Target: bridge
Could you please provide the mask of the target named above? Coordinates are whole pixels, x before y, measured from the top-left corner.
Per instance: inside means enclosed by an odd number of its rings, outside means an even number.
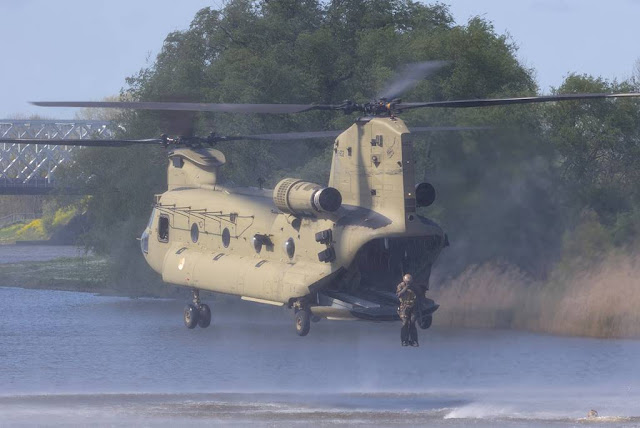
[[[49,193],[55,186],[55,172],[61,164],[72,163],[72,155],[75,150],[83,150],[78,147],[50,145],[34,145],[10,143],[0,143],[0,194],[29,194],[33,195]],[[114,137],[115,132],[108,121],[80,120],[22,120],[0,119],[0,138],[25,139],[29,138],[46,139],[109,139]]]

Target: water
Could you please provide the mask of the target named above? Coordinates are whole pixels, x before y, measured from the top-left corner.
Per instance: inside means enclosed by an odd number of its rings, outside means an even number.
[[[0,426],[67,425],[149,426],[210,425],[304,426],[308,425],[413,426],[576,426],[598,424],[609,426],[640,426],[640,341],[557,337],[511,331],[432,329],[420,332],[421,348],[399,347],[399,324],[322,321],[313,325],[309,337],[296,337],[290,313],[284,309],[207,296],[215,315],[211,328],[187,330],[181,320],[183,301],[108,297],[70,292],[0,288]],[[592,407],[604,417],[593,423],[582,419]]]

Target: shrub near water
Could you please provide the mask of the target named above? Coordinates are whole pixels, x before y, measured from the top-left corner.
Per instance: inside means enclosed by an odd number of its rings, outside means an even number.
[[[0,229],[0,243],[10,243],[14,242],[17,234],[23,227],[23,224],[14,224]]]
[[[500,263],[486,263],[488,264],[470,266],[460,275],[454,279],[448,281],[433,291],[433,297],[442,306],[435,318],[437,324],[457,327],[508,328],[526,328],[535,314],[540,312],[537,293],[541,290],[540,284],[535,283],[514,266]]]
[[[39,218],[26,224],[19,229],[16,234],[16,240],[40,240],[46,238],[46,233],[42,222]]]
[[[548,282],[534,282],[516,268],[492,263],[471,267],[458,277],[445,283],[433,292],[434,297],[441,307],[435,319],[436,324],[460,327],[519,328],[557,334],[602,337],[640,337],[640,252],[630,254],[612,253],[602,260],[580,270],[556,270]]]
[[[640,265],[640,253],[636,252],[632,255],[612,253],[603,261],[591,267],[568,276],[556,279],[564,285],[563,293],[557,301],[548,303],[548,307],[543,310],[539,326],[541,330],[562,334],[582,335],[602,337],[640,337]],[[548,300],[547,293],[542,294]]]

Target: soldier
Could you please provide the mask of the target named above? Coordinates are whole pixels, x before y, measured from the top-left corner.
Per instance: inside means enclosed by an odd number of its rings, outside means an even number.
[[[419,346],[417,338],[416,317],[416,310],[417,296],[411,285],[413,279],[411,274],[405,274],[402,282],[398,284],[396,293],[398,297],[400,304],[398,309],[398,313],[402,321],[401,336],[401,340],[402,346],[406,346],[410,345],[415,347]]]

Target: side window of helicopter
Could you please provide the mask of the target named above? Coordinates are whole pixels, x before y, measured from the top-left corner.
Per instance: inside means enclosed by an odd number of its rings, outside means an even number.
[[[285,250],[289,258],[293,258],[293,257],[295,253],[295,243],[293,239],[294,238],[290,238],[285,242],[284,246]]]
[[[169,240],[169,217],[165,215],[161,215],[159,219],[158,228],[158,240],[161,242],[168,242]]]
[[[230,232],[228,228],[225,228],[222,233],[222,242],[224,247],[227,248],[229,247],[230,241]]]
[[[193,243],[197,243],[199,238],[199,228],[196,222],[192,224],[190,235],[191,233],[191,239]]]

